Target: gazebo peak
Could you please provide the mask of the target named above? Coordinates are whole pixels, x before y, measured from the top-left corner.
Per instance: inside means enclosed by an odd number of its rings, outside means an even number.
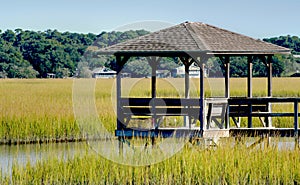
[[[130,40],[104,48],[99,49],[99,53],[120,53],[136,55],[165,53],[180,52],[198,52],[210,54],[219,54],[226,55],[239,54],[237,55],[246,54],[283,54],[290,53],[290,49],[279,46],[256,39],[220,28],[200,22],[192,22],[186,21],[186,22],[167,28]]]

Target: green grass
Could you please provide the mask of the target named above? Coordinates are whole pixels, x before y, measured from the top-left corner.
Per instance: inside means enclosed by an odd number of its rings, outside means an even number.
[[[3,177],[0,181],[1,184],[300,184],[300,165],[299,150],[294,151],[288,150],[279,151],[277,147],[251,149],[247,148],[243,145],[233,146],[228,143],[214,150],[202,149],[201,147],[186,145],[186,147],[174,156],[160,163],[147,166],[139,167],[120,165],[105,159],[96,154],[88,153],[82,156],[75,156],[74,158],[63,161],[53,158],[41,161],[34,165],[28,164],[23,168],[15,165],[11,177]]]
[[[72,108],[72,80],[0,80],[0,91],[1,95],[0,100],[1,107],[0,108],[0,137],[2,141],[9,140],[13,142],[17,140],[24,140],[26,141],[62,138],[76,136],[80,133],[74,118]]]
[[[81,138],[83,137],[77,124],[74,116],[72,100],[72,92],[73,80],[69,79],[54,79],[56,80],[42,79],[27,80],[21,79],[0,80],[0,142],[17,142],[19,141],[46,140]],[[114,132],[116,117],[114,111],[115,102],[112,99],[112,93],[114,92],[113,79],[100,79],[96,81],[95,94],[95,102],[100,120],[110,132]],[[273,92],[274,96],[287,97],[287,96],[296,97],[300,97],[300,78],[273,78]],[[184,97],[184,79],[168,79],[166,80],[158,79],[157,86],[158,86],[157,97]],[[125,79],[123,83],[124,90],[122,94],[134,97],[150,97],[150,79],[139,79],[130,89],[128,84],[133,84],[134,79]],[[224,95],[224,88],[223,79],[206,79],[205,83],[206,91],[206,97],[213,96],[220,96]],[[231,96],[246,96],[246,78],[231,78]],[[266,96],[266,79],[262,78],[255,78],[253,81],[253,96]],[[293,118],[282,118],[284,119],[273,118],[273,125],[277,127],[292,127]],[[191,82],[191,97],[195,97],[199,96],[199,79],[193,79]],[[292,111],[292,105],[273,105],[273,111]],[[255,119],[254,124],[259,125],[259,121]],[[241,122],[246,125],[246,119]]]
[[[77,155],[64,161],[55,157],[45,158],[36,164],[27,163],[25,167],[15,164],[11,175],[1,174],[0,184],[300,184],[300,166],[299,149],[293,150],[280,150],[276,147],[248,149],[245,145],[232,145],[230,141],[215,149],[204,149],[200,146],[187,144],[181,151],[171,158],[157,164],[141,167],[126,166],[115,163],[91,152],[87,152],[83,155]],[[0,138],[2,142],[12,141],[51,140],[59,138],[79,138],[83,137],[74,117],[72,101],[72,80],[0,80]],[[109,131],[113,132],[115,126],[114,101],[110,98],[113,90],[113,79],[102,79],[96,81],[95,94],[95,102],[100,120]],[[300,78],[274,78],[273,83],[273,96],[289,96],[300,97]],[[159,79],[157,96],[162,97],[174,97],[183,96],[183,79],[171,79],[167,81]],[[137,97],[150,97],[150,79],[143,79],[138,81],[132,90],[122,93]],[[206,83],[206,96],[212,95],[220,96],[224,93],[223,79],[209,79]],[[231,80],[231,96],[246,96],[246,79],[235,79]],[[257,78],[253,80],[253,96],[266,96],[266,79]],[[274,125],[279,126],[291,126],[292,120],[283,119],[279,120],[274,119]],[[191,86],[196,86],[192,89],[191,96],[195,97],[199,95],[199,91],[195,90],[199,87],[199,81],[193,78]],[[279,111],[293,110],[289,104],[281,107],[273,107]],[[122,85],[128,87],[128,81]]]

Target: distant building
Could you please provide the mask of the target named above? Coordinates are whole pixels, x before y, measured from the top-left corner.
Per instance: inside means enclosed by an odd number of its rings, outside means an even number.
[[[129,73],[123,72],[125,73],[121,73],[121,77],[124,78],[131,78],[131,73]]]
[[[53,73],[47,73],[47,78],[55,78],[57,76]]]
[[[189,68],[189,74],[190,78],[200,78],[200,67],[193,65],[192,64]],[[183,78],[185,75],[185,66],[181,66],[179,67],[178,67],[173,70],[172,69],[172,73],[171,76],[177,78],[175,77]],[[207,77],[206,69],[204,69],[204,76]]]
[[[294,58],[300,58],[300,55],[293,55]]]
[[[296,73],[292,74],[291,77],[300,77],[300,73],[299,70],[296,70]]]
[[[109,69],[110,68],[102,67],[101,68],[97,68],[92,71],[92,77],[95,78],[115,78],[117,74],[117,72]]]
[[[169,70],[157,70],[156,73],[156,77],[159,78],[170,78],[171,76],[171,74]]]

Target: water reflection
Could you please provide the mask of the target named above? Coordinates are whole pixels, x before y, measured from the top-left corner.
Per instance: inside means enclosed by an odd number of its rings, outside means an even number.
[[[29,162],[33,165],[38,161],[50,159],[54,159],[63,160],[71,159],[75,156],[78,157],[86,155],[87,153],[91,154],[92,153],[97,154],[84,142],[72,143],[60,143],[40,144],[18,145],[14,145],[10,146],[6,145],[0,145],[0,168],[2,175],[11,175],[12,171],[12,166],[15,164],[19,166],[25,166]],[[296,146],[295,138],[272,138],[266,139],[259,141],[260,138],[243,138],[243,142],[249,149],[254,148],[264,148],[268,146],[276,147],[279,150],[294,150]],[[112,148],[104,141],[100,141],[98,142],[105,142],[101,144],[103,150],[108,150],[105,152],[110,153],[111,151],[106,149]],[[222,145],[222,140],[223,139],[219,140],[219,144]],[[233,144],[236,145],[238,141],[233,141]],[[198,147],[195,145],[191,147]],[[233,137],[232,140],[236,140]],[[116,145],[116,150],[118,150]]]
[[[29,162],[34,165],[37,161],[51,158],[52,159],[64,160],[72,158],[75,156],[79,156],[85,154],[88,149],[87,143],[83,142],[73,143],[60,143],[40,144],[18,145],[11,145],[13,146],[4,145],[0,146],[0,165],[2,174],[11,174],[13,164],[20,166],[25,166]]]

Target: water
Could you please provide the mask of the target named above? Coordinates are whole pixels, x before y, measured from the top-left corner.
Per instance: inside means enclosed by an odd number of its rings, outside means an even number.
[[[4,145],[0,145],[0,168],[2,175],[11,175],[12,171],[12,166],[15,164],[19,166],[25,166],[29,161],[32,166],[38,161],[46,160],[50,158],[52,159],[65,160],[74,158],[74,156],[83,156],[88,153],[92,153],[97,154],[84,142],[72,143],[60,143],[40,144],[18,145],[10,145],[12,146]],[[294,150],[296,146],[295,138],[269,138],[269,144],[266,140],[259,142],[259,138],[247,138],[245,143],[247,147],[254,146],[250,148],[263,148],[267,146],[276,146],[280,150]],[[103,143],[104,148],[109,147]]]
[[[25,166],[29,162],[33,165],[38,161],[39,161],[51,158],[56,158],[60,160],[64,160],[72,158],[76,155],[77,156],[84,155],[88,148],[86,142],[80,142],[78,143],[60,143],[40,144],[18,145],[10,145],[12,146],[4,145],[0,146],[0,168],[3,176],[6,174],[11,175],[12,169],[13,164],[17,164],[19,166]]]
[[[276,138],[268,137],[270,138],[265,138],[262,140],[259,139],[261,138],[247,138],[246,145],[248,147],[255,148],[263,148],[268,146],[273,147],[277,147],[279,151],[280,150],[295,150],[296,146],[297,148],[297,143],[295,140],[295,138],[289,137],[284,137]],[[299,142],[298,145],[299,147]]]

